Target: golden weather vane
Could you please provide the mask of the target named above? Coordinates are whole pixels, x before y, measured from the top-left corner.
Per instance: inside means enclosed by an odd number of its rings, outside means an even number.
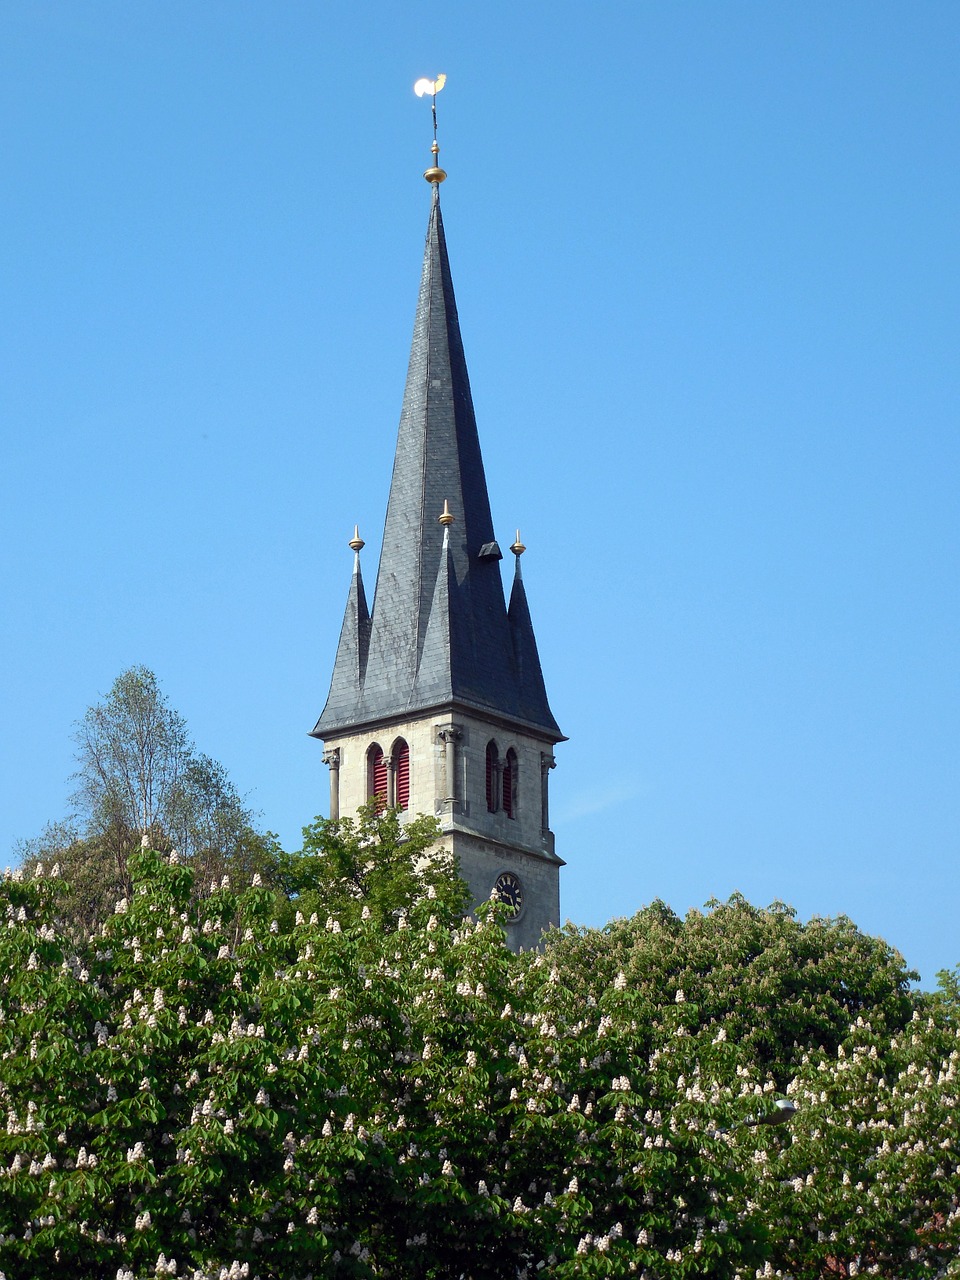
[[[435,184],[442,182],[447,176],[444,170],[438,166],[439,145],[437,139],[436,94],[441,91],[446,82],[446,74],[439,74],[434,81],[423,77],[414,84],[414,91],[418,97],[431,96],[432,101],[433,141],[431,149],[434,159],[434,164],[423,174],[426,180]]]

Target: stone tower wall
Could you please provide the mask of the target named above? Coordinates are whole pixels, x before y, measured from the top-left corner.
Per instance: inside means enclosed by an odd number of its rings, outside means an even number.
[[[350,817],[370,796],[368,752],[376,744],[389,759],[402,738],[409,750],[409,814],[434,814],[440,822],[445,844],[453,849],[476,904],[489,897],[501,872],[508,871],[519,878],[523,891],[523,908],[507,930],[512,946],[535,946],[543,929],[559,922],[559,859],[554,855],[546,792],[553,758],[550,744],[539,737],[477,715],[445,712],[433,716],[394,721],[325,741],[325,758],[331,768],[331,813]],[[486,758],[489,741],[495,741],[501,763],[511,748],[516,754],[518,769],[514,815],[510,817],[501,805],[495,813],[488,810]]]

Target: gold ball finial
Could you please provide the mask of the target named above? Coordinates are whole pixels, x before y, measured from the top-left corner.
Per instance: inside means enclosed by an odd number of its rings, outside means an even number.
[[[446,172],[436,164],[424,171],[424,178],[431,183],[438,184],[444,181],[447,176]],[[434,139],[431,150],[436,160],[439,154],[439,144]]]
[[[516,529],[516,539],[510,549],[518,558],[523,554],[527,547],[522,543],[520,536],[520,530]]]
[[[450,512],[448,500],[445,499],[443,512],[441,514],[438,518],[438,522],[445,528],[454,523],[455,519],[454,515]]]
[[[359,552],[365,545],[364,540],[359,536],[358,525],[355,525],[354,535],[350,540],[348,544],[350,548],[356,552]]]

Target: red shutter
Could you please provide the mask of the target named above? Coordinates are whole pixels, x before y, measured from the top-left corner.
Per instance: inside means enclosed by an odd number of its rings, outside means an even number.
[[[409,809],[410,773],[409,748],[404,741],[394,748],[395,756],[395,764],[396,802],[401,810]]]
[[[511,748],[507,753],[503,769],[502,788],[502,804],[504,812],[511,818],[516,817],[516,796],[518,763],[515,751]]]
[[[496,776],[497,770],[498,754],[496,744],[492,741],[487,745],[486,754],[486,798],[488,811],[493,812],[497,811],[497,780]]]
[[[370,763],[371,797],[378,800],[378,808],[385,807],[387,799],[387,767],[382,749],[376,748],[370,753]]]

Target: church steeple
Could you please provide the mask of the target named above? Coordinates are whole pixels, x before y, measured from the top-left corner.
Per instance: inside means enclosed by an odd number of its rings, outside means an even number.
[[[497,892],[513,909],[508,935],[512,946],[535,946],[544,929],[559,922],[559,867],[549,826],[548,781],[555,745],[563,737],[548,703],[519,563],[523,547],[516,534],[514,584],[507,608],[461,334],[440,208],[439,187],[444,178],[434,135],[433,164],[423,175],[431,185],[431,204],[415,322],[373,605],[368,612],[360,569],[360,534],[351,539],[355,562],[328,699],[312,735],[324,740],[330,772],[331,816],[348,815],[369,799],[413,813],[433,813],[439,818],[443,843],[453,852],[477,904]],[[420,83],[435,97],[443,78]]]
[[[314,735],[453,703],[507,717],[557,740],[562,736],[548,705],[525,597],[517,605],[518,622],[508,618],[499,566],[502,553],[496,543],[441,214],[438,183],[434,183],[415,323],[369,635],[369,653],[361,653],[364,634],[352,587],[330,696]],[[431,614],[441,599],[448,614],[444,644],[437,643],[438,627]],[[454,516],[446,549],[438,516],[446,502]],[[356,644],[356,657],[342,651]]]

